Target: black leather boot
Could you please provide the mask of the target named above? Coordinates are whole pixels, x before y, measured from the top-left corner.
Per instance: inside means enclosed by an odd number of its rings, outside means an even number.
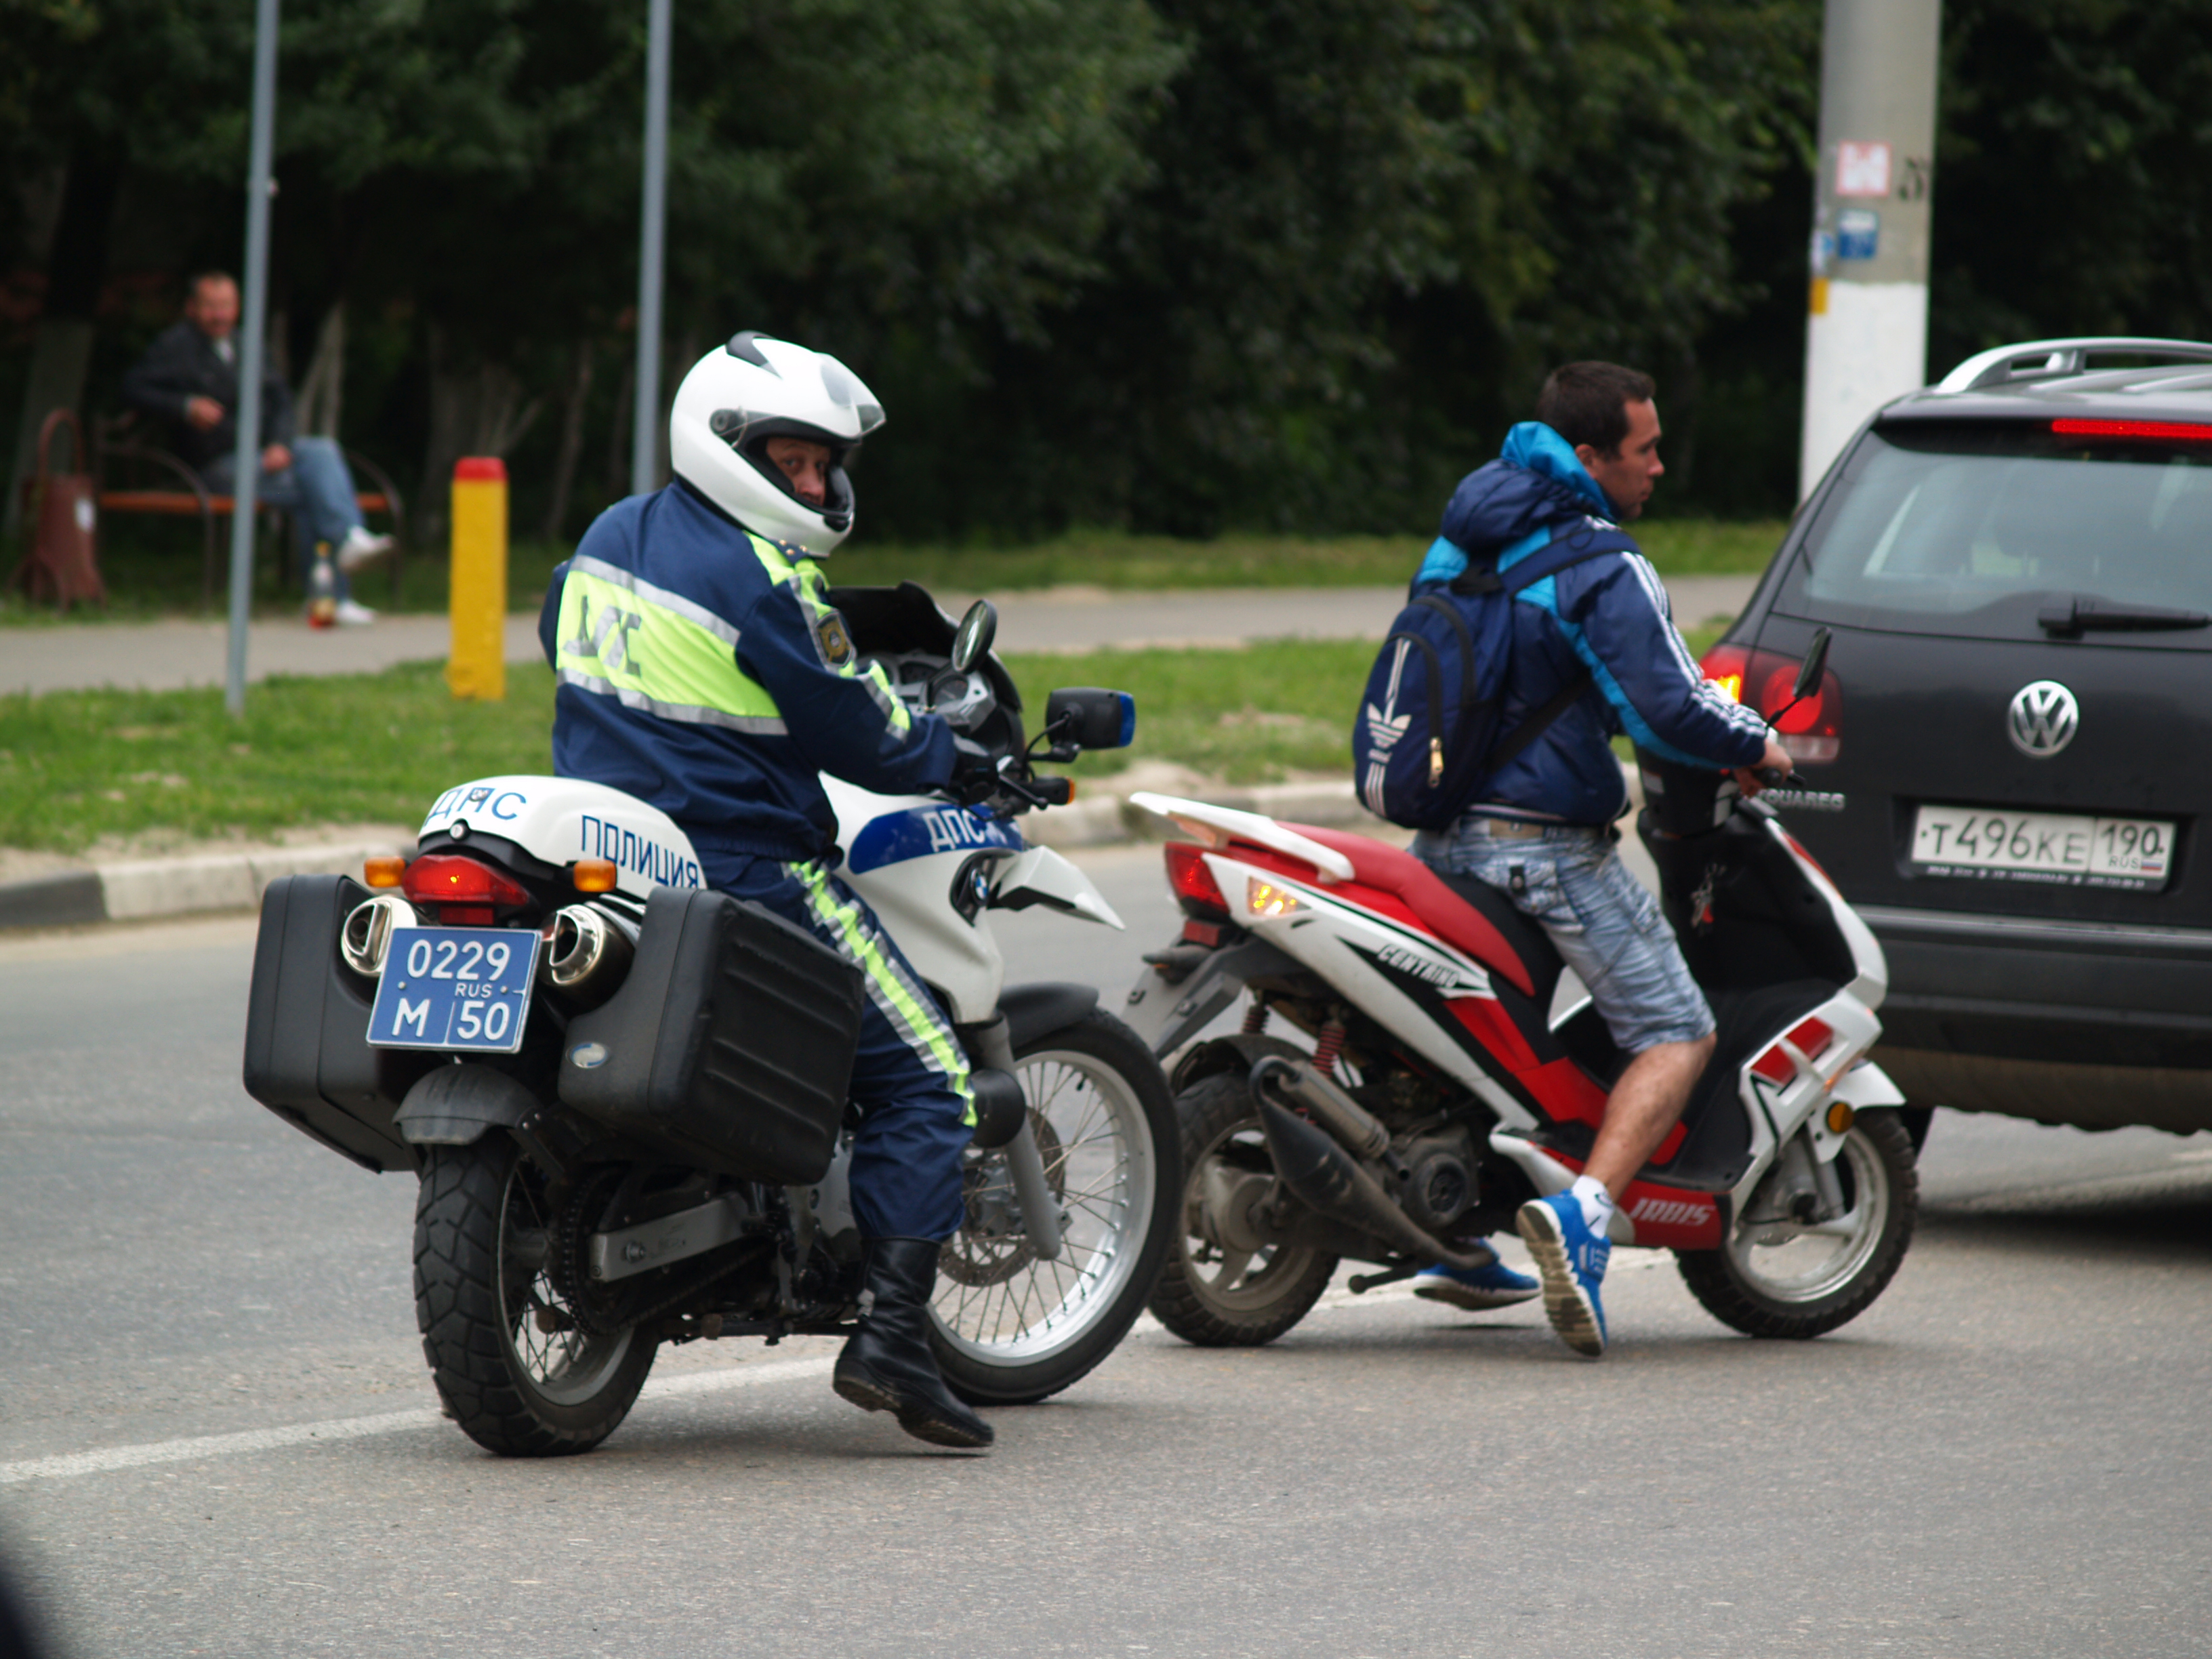
[[[835,1367],[833,1385],[838,1395],[868,1411],[891,1411],[905,1432],[933,1444],[961,1449],[980,1449],[994,1443],[994,1431],[946,1389],[927,1340],[927,1305],[937,1274],[939,1243],[926,1239],[890,1237],[866,1240],[867,1262],[860,1325],[844,1347]]]

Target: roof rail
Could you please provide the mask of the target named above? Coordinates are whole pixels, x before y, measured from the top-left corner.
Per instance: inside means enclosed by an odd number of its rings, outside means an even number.
[[[2124,355],[2212,363],[2212,343],[2161,338],[2121,337],[2087,337],[2038,341],[2002,347],[1980,353],[1960,363],[1931,389],[1939,393],[1959,393],[2013,380],[2069,375],[2083,372],[2089,356]]]

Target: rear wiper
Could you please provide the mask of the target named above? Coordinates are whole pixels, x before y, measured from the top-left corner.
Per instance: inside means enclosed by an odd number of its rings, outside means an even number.
[[[2079,637],[2085,630],[2124,632],[2190,630],[2212,626],[2212,614],[2164,607],[2102,605],[2076,596],[2062,607],[2045,608],[2039,612],[2038,621],[2042,629],[2055,637]]]

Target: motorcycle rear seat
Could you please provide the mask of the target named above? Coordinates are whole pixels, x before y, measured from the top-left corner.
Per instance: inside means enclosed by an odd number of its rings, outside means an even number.
[[[1557,954],[1539,927],[1522,915],[1502,893],[1469,878],[1444,878],[1408,853],[1361,835],[1286,822],[1285,827],[1348,858],[1358,882],[1395,895],[1449,944],[1495,969],[1523,994],[1547,1001],[1561,967]]]

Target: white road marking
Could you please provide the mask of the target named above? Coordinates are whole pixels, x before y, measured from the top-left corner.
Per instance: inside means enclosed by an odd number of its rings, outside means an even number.
[[[444,1420],[436,1410],[420,1408],[365,1417],[322,1420],[268,1429],[116,1447],[0,1464],[0,1486],[40,1479],[61,1480],[164,1463],[246,1455],[297,1445],[357,1439],[437,1426]],[[823,1375],[834,1366],[833,1355],[755,1364],[649,1380],[641,1395],[641,1401],[693,1395]]]

